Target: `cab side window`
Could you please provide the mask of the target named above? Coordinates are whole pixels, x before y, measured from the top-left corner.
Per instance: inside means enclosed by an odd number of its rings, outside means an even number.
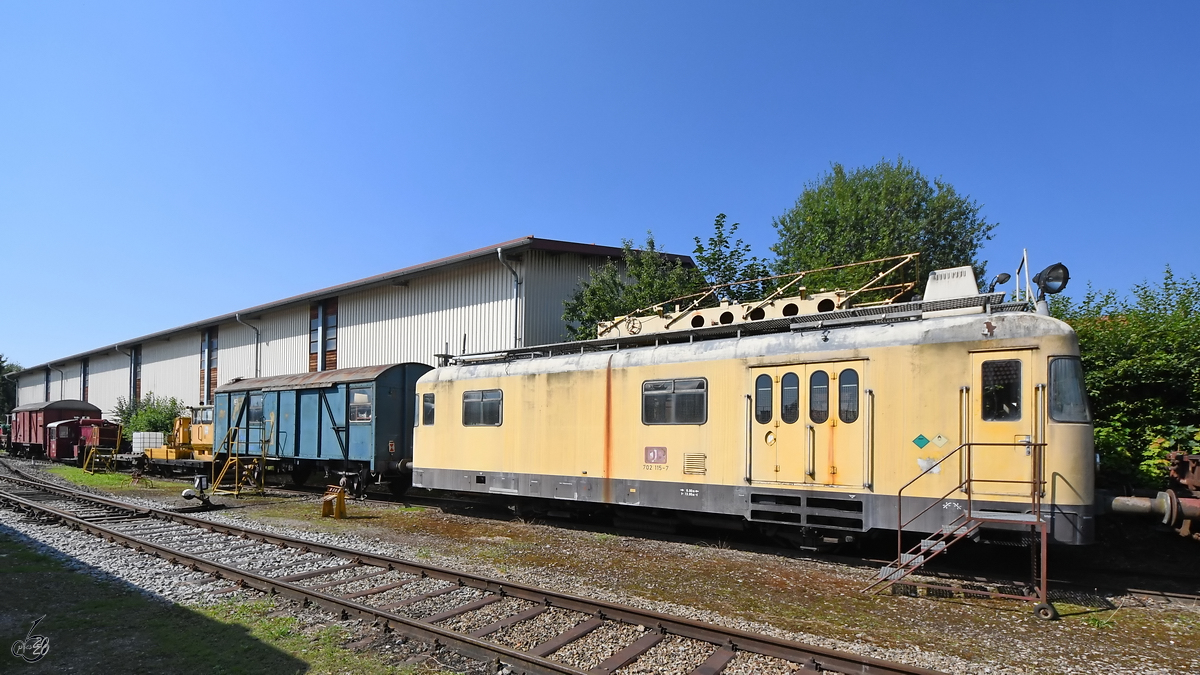
[[[423,425],[433,425],[435,414],[435,394],[431,393],[422,394],[421,401],[421,416]]]
[[[490,390],[468,391],[463,393],[463,426],[498,426],[502,425],[503,393],[499,388]]]

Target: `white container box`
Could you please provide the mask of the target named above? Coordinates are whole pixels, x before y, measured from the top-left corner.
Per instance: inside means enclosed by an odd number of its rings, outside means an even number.
[[[152,448],[164,447],[164,434],[161,432],[135,432],[132,434],[133,454],[142,454],[146,450]]]

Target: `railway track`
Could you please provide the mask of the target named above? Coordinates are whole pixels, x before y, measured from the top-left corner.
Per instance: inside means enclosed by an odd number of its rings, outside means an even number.
[[[231,588],[249,588],[321,607],[344,618],[361,618],[398,634],[453,651],[484,664],[494,673],[612,673],[632,664],[665,640],[682,640],[700,652],[690,674],[714,675],[736,667],[740,658],[754,658],[756,672],[764,667],[783,672],[826,672],[868,674],[930,674],[934,671],[822,648],[603,601],[589,599],[401,559],[213,522],[192,516],[130,504],[34,479],[5,463],[0,463],[9,473],[0,475],[0,503],[36,518],[49,519],[133,549],[228,581]],[[555,659],[556,654],[585,648],[588,635],[599,631],[628,637],[624,646],[604,655],[596,666],[584,670]],[[530,644],[515,637],[521,635],[523,626],[539,623],[563,628]],[[505,608],[502,616],[487,609]]]
[[[1058,597],[1085,604],[1088,597],[1097,598],[1106,594],[1143,596],[1160,602],[1200,605],[1200,594],[1135,586],[1130,584],[1130,576],[1148,580],[1171,582],[1179,585],[1196,584],[1195,575],[1099,568],[1093,569],[1069,571],[1051,579],[1051,599]],[[801,550],[746,540],[736,544],[745,550],[789,557],[801,557],[849,566],[876,569],[892,561],[888,559]],[[1018,586],[1029,581],[1026,577],[1016,577],[993,571],[981,573],[979,569],[967,569],[942,561],[937,565],[924,568],[920,575],[935,580],[967,582],[995,586],[1001,585]],[[457,510],[465,508],[488,509],[499,515],[503,509],[495,504],[479,500],[466,500],[444,497],[408,495],[402,498],[371,492],[362,502],[381,505],[405,504]],[[271,485],[269,490],[320,497],[323,489],[313,486]],[[588,529],[642,537],[663,538],[663,533],[619,528],[583,526]],[[670,541],[698,544],[712,542],[711,538],[685,534],[666,535]],[[1096,602],[1100,606],[1105,606],[1104,602]]]

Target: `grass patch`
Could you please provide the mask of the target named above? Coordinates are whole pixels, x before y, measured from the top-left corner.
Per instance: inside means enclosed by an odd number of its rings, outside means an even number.
[[[112,492],[133,493],[140,493],[148,495],[158,495],[175,492],[177,484],[155,481],[148,481],[145,477],[137,483],[131,483],[131,475],[121,473],[101,473],[91,474],[79,468],[70,466],[53,466],[44,470],[78,485],[91,487]]]

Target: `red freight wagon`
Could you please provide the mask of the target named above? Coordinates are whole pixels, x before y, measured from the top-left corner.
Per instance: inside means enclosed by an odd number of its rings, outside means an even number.
[[[79,418],[101,418],[102,412],[98,407],[83,401],[75,400],[61,400],[59,401],[42,402],[20,406],[12,410],[10,417],[11,425],[10,452],[22,457],[38,457],[45,453],[47,444],[46,425],[54,422]]]

